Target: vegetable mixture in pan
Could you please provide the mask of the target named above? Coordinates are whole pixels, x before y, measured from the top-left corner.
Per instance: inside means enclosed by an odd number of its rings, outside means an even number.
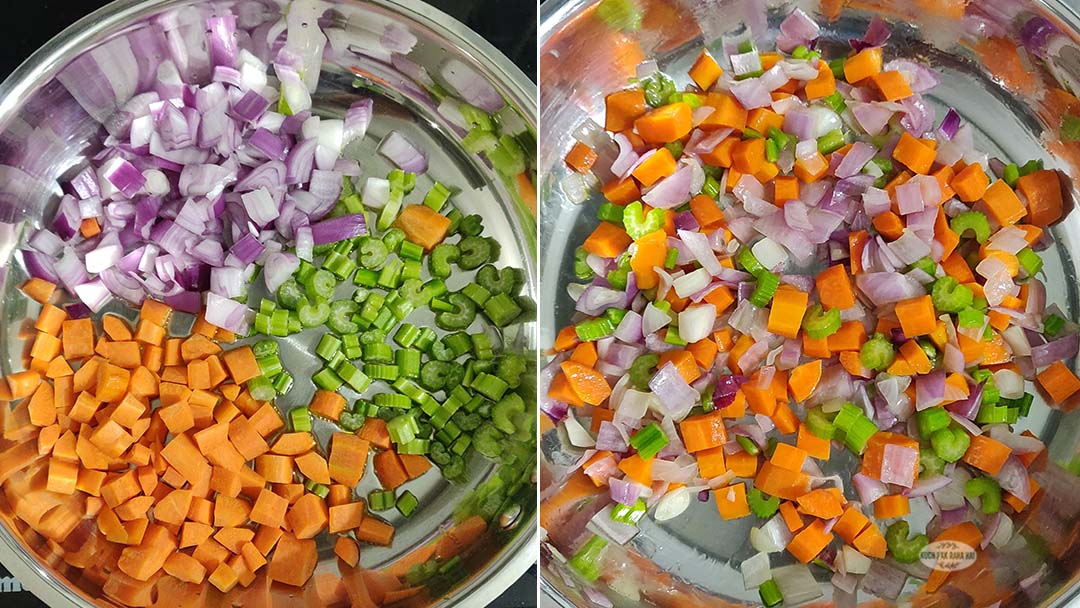
[[[603,184],[597,224],[578,249],[569,294],[577,303],[573,323],[559,331],[541,379],[541,406],[570,444],[584,451],[570,480],[544,499],[545,517],[554,520],[579,497],[606,492],[611,503],[591,517],[588,534],[561,549],[570,567],[588,583],[605,574],[605,548],[631,541],[646,514],[660,522],[678,517],[694,499],[715,502],[719,519],[755,518],[749,541],[757,553],[740,566],[747,590],[756,589],[765,606],[806,601],[822,594],[805,563],[828,569],[839,592],[861,590],[893,600],[900,591],[875,563],[914,564],[931,541],[961,541],[978,552],[1010,543],[1015,521],[1040,490],[1028,470],[1046,450],[1041,440],[1012,426],[1030,413],[1036,390],[1050,407],[1067,407],[1080,382],[1063,361],[1078,354],[1078,327],[1046,299],[1040,252],[1052,242],[1047,229],[1065,214],[1061,177],[1038,160],[989,158],[973,146],[973,131],[951,108],[938,124],[924,95],[940,81],[935,71],[910,59],[888,56],[889,32],[877,18],[846,53],[828,54],[815,50],[820,26],[798,9],[782,22],[775,50],[759,50],[749,36],[724,40],[725,68],[705,49],[688,72],[693,84],[682,90],[651,61],[641,65],[631,87],[606,96],[604,127],[619,149],[604,157],[599,127],[581,136],[564,160],[572,171],[563,181],[564,192],[578,203],[588,196],[585,176],[597,168],[614,177]],[[932,594],[951,576],[948,569],[931,569],[921,589]],[[855,468],[828,476],[821,470],[831,459],[856,460]],[[928,525],[907,521],[917,503],[934,515]]]

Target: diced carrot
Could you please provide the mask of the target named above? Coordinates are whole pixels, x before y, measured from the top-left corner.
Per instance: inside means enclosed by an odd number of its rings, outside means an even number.
[[[108,456],[112,458],[119,458],[131,445],[134,441],[134,437],[113,420],[109,420],[97,428],[88,440]]]
[[[890,240],[894,240],[902,236],[904,228],[904,222],[898,215],[890,211],[878,215],[873,218],[872,223],[875,229],[881,234]]]
[[[612,132],[624,131],[634,126],[634,121],[645,113],[647,109],[643,90],[639,88],[628,89],[607,95],[605,99],[605,129]]]
[[[62,322],[62,338],[64,357],[70,360],[92,356],[94,352],[94,328],[90,318],[70,319]]]
[[[788,385],[792,397],[797,402],[805,402],[813,393],[821,377],[822,369],[822,361],[817,359],[801,365],[792,370],[789,378]]]
[[[665,148],[661,147],[646,158],[640,161],[634,169],[632,175],[644,186],[649,186],[660,180],[673,174],[676,169],[676,162],[670,151]]]
[[[771,309],[768,318],[768,331],[791,339],[797,337],[802,320],[808,305],[809,298],[808,294],[785,285],[777,289],[772,301]]]
[[[141,305],[139,316],[141,320],[145,320],[160,326],[167,326],[172,310],[169,306],[159,301],[148,298]]]
[[[703,479],[709,479],[721,476],[728,470],[725,461],[723,446],[703,450],[696,453],[697,462],[699,473]]]
[[[610,202],[616,205],[626,205],[639,199],[641,194],[636,181],[633,177],[628,177],[624,179],[610,182],[602,187],[601,191],[605,198]]]
[[[605,258],[615,258],[626,250],[633,241],[623,228],[611,222],[602,221],[582,244],[582,248],[589,253]]]
[[[855,84],[880,72],[882,68],[882,49],[879,47],[871,47],[862,50],[844,60],[844,70],[845,80],[850,83]]]
[[[881,497],[874,502],[874,517],[880,521],[881,520],[902,517],[910,513],[909,499],[901,494],[894,494]]]
[[[237,384],[243,384],[251,379],[261,375],[261,371],[259,367],[253,352],[249,346],[245,345],[225,352],[221,355],[225,365],[228,370],[233,381]]]
[[[759,171],[765,163],[765,140],[761,138],[755,138],[741,141],[735,144],[732,150],[732,168],[741,173],[748,174],[753,174]]]
[[[331,534],[335,534],[349,531],[358,528],[364,519],[365,505],[364,501],[358,501],[336,506],[329,507],[329,520],[328,529]]]
[[[634,125],[637,132],[646,142],[663,144],[680,139],[689,133],[692,127],[692,111],[690,106],[683,102],[676,102],[659,107],[636,119]]]
[[[430,251],[446,238],[451,222],[449,218],[425,205],[421,204],[415,204],[404,207],[392,225],[404,231],[408,240],[423,247],[426,251]]]
[[[199,562],[189,555],[178,552],[170,554],[163,564],[163,570],[168,574],[180,580],[190,583],[197,584],[202,583],[206,575],[206,570]]]
[[[818,69],[818,75],[814,78],[806,82],[804,86],[804,91],[808,100],[813,100],[831,96],[836,90],[836,84],[835,77],[827,62],[819,62]]]
[[[116,566],[126,574],[137,580],[147,580],[155,573],[162,568],[167,558],[177,550],[176,540],[164,527],[151,523],[146,529],[143,535],[142,542],[135,546],[126,547],[121,553]]]
[[[874,524],[870,524],[852,541],[852,545],[859,551],[867,556],[881,559],[886,556],[887,548],[886,542],[883,535],[878,527]]]
[[[1043,371],[1038,373],[1036,378],[1039,385],[1049,398],[1050,402],[1054,404],[1060,404],[1064,402],[1080,390],[1080,379],[1061,361],[1056,361]]]
[[[785,470],[769,462],[764,462],[757,474],[754,485],[764,493],[788,500],[793,500],[809,491],[810,477],[804,473]],[[729,456],[728,463],[731,468],[731,457]]]
[[[784,435],[790,435],[797,431],[799,423],[799,419],[789,405],[785,402],[779,402],[771,418],[779,434]]]
[[[832,492],[822,488],[818,488],[807,493],[801,496],[796,499],[797,508],[798,512],[804,514],[823,519],[829,519],[841,516],[843,512],[843,508],[842,504]]]
[[[315,452],[309,452],[295,458],[295,464],[300,473],[308,479],[320,484],[329,485],[331,482],[329,475],[327,463],[323,457]]]
[[[667,254],[667,233],[661,229],[635,240],[636,251],[631,258],[631,267],[637,280],[638,287],[642,289],[651,289],[658,284],[659,278],[655,270],[656,267],[662,267]]]
[[[161,347],[152,346],[152,344],[147,344],[143,348],[143,365],[155,374],[159,373],[164,362],[165,352]]]
[[[833,353],[841,351],[856,351],[860,349],[862,345],[866,340],[866,331],[861,321],[846,321],[841,324],[841,328],[838,331],[826,338],[828,350]]]
[[[928,374],[932,369],[932,364],[926,354],[916,340],[910,339],[899,348],[900,354],[911,367],[914,374]]]
[[[815,281],[821,303],[828,308],[848,309],[855,305],[855,297],[850,278],[843,264],[836,264],[821,272],[816,276]]]
[[[324,500],[316,494],[306,493],[289,509],[286,515],[286,519],[294,535],[301,539],[313,538],[328,526],[329,512]]]
[[[312,413],[321,416],[330,420],[337,421],[344,410],[346,403],[345,398],[335,391],[317,390],[309,403],[308,409]]]
[[[795,503],[784,500],[780,504],[780,516],[784,519],[784,523],[788,531],[796,532],[800,530],[806,525],[802,520],[802,516],[795,507]]]
[[[697,367],[707,370],[712,368],[718,353],[718,348],[714,340],[704,339],[687,345],[686,349],[692,356]]]
[[[718,411],[706,414],[689,417],[679,423],[679,429],[688,452],[693,453],[721,446],[727,442],[727,432],[721,416]]]
[[[712,197],[704,194],[700,194],[693,197],[689,202],[691,211],[703,231],[708,231],[719,227],[723,224],[724,218],[723,212]]]
[[[83,218],[80,224],[80,232],[83,237],[89,239],[101,233],[101,228],[100,224],[96,218]]]
[[[750,514],[750,509],[747,502],[745,484],[741,482],[732,485],[714,490],[718,510],[722,519],[727,520],[740,518]]]
[[[387,450],[377,453],[373,459],[373,466],[376,474],[379,479],[382,486],[387,489],[395,489],[408,480],[408,475],[396,452],[392,450]]]
[[[784,443],[777,443],[776,448],[770,461],[773,465],[789,471],[797,472],[801,471],[807,455],[805,451],[800,448]]]
[[[246,501],[240,498],[219,495],[214,499],[213,521],[213,525],[218,528],[225,527],[237,527],[243,525],[250,517],[251,505]]]
[[[904,131],[901,136],[893,153],[894,158],[916,173],[921,174],[927,174],[933,164],[936,154],[934,150],[924,143]]]
[[[145,319],[141,319],[138,324],[134,336],[134,340],[144,344],[160,347],[166,337],[166,331],[164,327]]]
[[[54,293],[56,288],[55,284],[40,278],[30,278],[20,286],[20,290],[32,299],[43,305],[48,305],[49,301]]]
[[[369,449],[369,442],[355,435],[346,433],[334,433],[331,438],[330,446],[329,473],[332,480],[343,484],[349,487],[355,487],[363,476]]]
[[[901,72],[893,70],[889,71],[880,72],[871,76],[870,79],[875,87],[886,101],[892,102],[912,96],[913,93],[907,80]]]
[[[184,362],[189,362],[202,359],[208,356],[220,353],[222,349],[208,337],[199,333],[194,333],[181,343],[181,356]]]
[[[902,300],[896,304],[895,311],[905,335],[908,339],[929,334],[934,331],[937,321],[933,304],[930,296],[926,295]]]
[[[706,97],[706,104],[715,110],[699,124],[699,128],[706,130],[712,130],[722,128],[729,128],[740,131],[745,127],[748,117],[747,110],[730,94],[723,92],[709,92]]]
[[[849,504],[844,511],[833,527],[833,531],[846,542],[851,544],[866,527],[871,524],[869,520],[856,505]]]
[[[807,455],[820,460],[828,460],[830,456],[831,444],[829,440],[820,438],[810,432],[805,423],[799,425],[796,447],[804,451]]]
[[[708,91],[722,74],[723,70],[707,49],[702,49],[695,62],[689,71],[689,75],[702,91]]]
[[[813,357],[826,359],[833,356],[829,348],[829,343],[827,338],[816,339],[810,338],[808,334],[802,333],[802,349],[804,354]]]
[[[95,395],[98,400],[109,403],[120,401],[126,393],[130,382],[131,373],[127,370],[113,364],[105,362],[98,365]]]
[[[561,363],[560,367],[570,387],[581,400],[590,405],[599,405],[610,395],[611,389],[603,375],[594,369],[573,361],[568,360]]]
[[[150,508],[154,502],[153,496],[137,496],[130,499],[126,502],[118,506],[114,511],[121,520],[128,521],[141,518],[145,518]]]
[[[770,388],[761,388],[757,386],[751,386],[755,382],[751,381],[742,387],[741,391],[744,395],[746,399],[746,405],[756,414],[760,414],[766,416],[772,416],[776,410],[777,402]]]
[[[598,156],[594,150],[588,145],[578,141],[571,149],[564,159],[566,163],[572,170],[583,174],[589,172],[596,161]]]
[[[161,451],[161,456],[181,474],[184,478],[193,483],[204,476],[209,477],[211,471],[210,466],[203,457],[195,444],[187,434],[181,434],[173,438]]]
[[[833,540],[833,534],[825,531],[825,523],[821,520],[814,520],[794,536],[787,546],[787,550],[802,563],[809,563]]]
[[[54,457],[49,459],[49,463],[46,489],[52,493],[71,495],[76,491],[79,469],[78,464],[58,459]]]
[[[357,540],[381,546],[389,546],[392,541],[394,533],[394,528],[390,525],[374,517],[365,517],[360,524],[355,530]]]
[[[239,576],[236,570],[226,562],[221,562],[213,571],[206,580],[223,593],[227,593],[233,589],[239,581]]]
[[[961,201],[969,203],[975,202],[981,198],[989,185],[989,179],[979,163],[973,163],[955,175],[952,179],[949,184]]]
[[[634,455],[624,458],[618,463],[618,468],[626,474],[627,478],[646,486],[652,485],[652,469],[653,459],[644,459],[635,453]]]
[[[1012,452],[1010,448],[1004,444],[984,435],[974,435],[971,439],[968,449],[961,459],[970,465],[991,475],[997,475]]]
[[[254,429],[264,438],[279,430],[284,426],[284,422],[277,410],[269,403],[263,403],[254,414],[250,416],[249,421]],[[239,399],[236,402],[239,408],[241,402]]]
[[[418,478],[429,470],[432,465],[428,458],[424,455],[412,454],[400,454],[399,457],[406,471],[410,480]]]
[[[997,180],[987,189],[982,197],[991,216],[1001,225],[1013,225],[1027,214],[1027,210],[1011,188],[1002,180]]]
[[[1023,176],[1017,180],[1017,188],[1023,193],[1027,203],[1028,222],[1038,227],[1045,227],[1054,224],[1063,216],[1064,208],[1061,180],[1056,170],[1038,170]]]

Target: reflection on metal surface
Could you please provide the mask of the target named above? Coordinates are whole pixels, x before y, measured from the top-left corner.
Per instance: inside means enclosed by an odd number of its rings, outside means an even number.
[[[122,1],[90,15],[46,45],[0,85],[0,222],[35,224],[50,216],[60,191],[59,184],[94,154],[102,131],[56,76],[80,54],[135,34],[157,35],[163,27],[201,27],[201,15],[190,0]],[[515,182],[502,179],[483,158],[463,153],[460,147],[461,132],[436,111],[437,103],[419,82],[389,64],[361,54],[348,54],[326,67],[313,101],[318,114],[340,117],[356,95],[355,70],[368,75],[360,82],[376,97],[376,118],[366,139],[346,152],[359,160],[365,175],[385,174],[391,166],[373,150],[382,136],[396,128],[430,152],[429,177],[463,189],[454,200],[463,213],[480,213],[491,235],[503,243],[501,263],[526,269],[525,293],[536,298],[535,217]],[[360,36],[360,24],[390,20],[404,25],[420,40],[408,59],[433,73],[450,56],[466,63],[492,85],[535,132],[534,85],[491,46],[450,18],[414,0],[373,0],[369,2],[330,2],[332,20],[344,26],[344,37]],[[27,493],[43,470],[38,464],[10,476],[0,459],[5,492],[0,501],[0,559],[32,591],[51,606],[112,605],[99,595],[104,573],[83,574],[65,564],[61,555],[78,553],[93,521],[88,519],[58,545],[33,532],[15,516],[12,500]],[[526,483],[511,500],[519,512],[481,535],[465,559],[463,583],[430,601],[431,605],[486,605],[534,562],[536,504],[533,487]],[[410,489],[421,499],[421,509],[407,522],[400,517],[394,546],[364,548],[361,566],[374,572],[391,569],[402,557],[436,543],[453,523],[455,507],[494,474],[495,468],[478,457],[469,464],[470,484],[455,486],[432,474]],[[21,328],[36,310],[16,289],[26,275],[21,267],[15,265],[0,269],[0,308],[1,372],[22,368]],[[312,353],[317,332],[302,332],[282,341],[282,358],[298,377],[319,367]],[[508,346],[532,356],[536,348],[534,321],[527,319],[503,332]],[[276,605],[312,605],[314,579],[305,589],[270,587]],[[228,3],[252,20],[276,20],[271,3],[242,0]],[[340,576],[331,541],[323,540],[316,575]],[[5,431],[0,453],[23,439],[6,406],[0,409],[0,424]],[[277,405],[282,411],[307,402],[314,388],[307,383],[302,383]],[[243,600],[245,591],[239,588],[228,600],[213,590],[203,597],[208,606]],[[76,564],[93,564],[93,544],[82,550]],[[325,442],[331,427],[324,422],[315,424],[316,435]],[[346,569],[342,573],[346,589],[362,574]],[[374,476],[368,474],[358,490],[362,495],[374,486]],[[131,311],[115,303],[105,310],[130,315]],[[176,322],[190,326],[191,318],[180,315]],[[172,594],[163,588],[163,601]]]
[[[588,234],[602,198],[597,193],[581,204],[572,203],[559,185],[569,171],[562,160],[587,121],[603,126],[603,97],[627,85],[641,59],[653,57],[680,87],[690,84],[686,73],[703,45],[717,52],[722,34],[737,28],[750,10],[764,46],[771,46],[779,21],[798,5],[822,23],[822,45],[829,49],[847,49],[847,39],[861,37],[872,14],[881,14],[894,30],[886,54],[913,56],[937,69],[944,79],[930,97],[939,118],[952,106],[974,127],[977,147],[1005,159],[1044,159],[1047,165],[1080,176],[1080,144],[1058,142],[1057,130],[1064,112],[1080,113],[1080,101],[1062,89],[1073,90],[1080,54],[1076,49],[1080,20],[1073,3],[1051,0],[1040,2],[899,2],[891,0],[839,1],[635,0],[642,14],[639,29],[611,27],[597,16],[598,0],[550,0],[541,7],[540,56],[541,119],[544,129],[540,143],[541,283],[563,286],[573,282],[573,250]],[[1077,517],[1080,507],[1080,480],[1056,463],[1071,461],[1080,444],[1080,414],[1059,412],[1041,404],[1016,428],[1033,432],[1046,442],[1050,454],[1045,469],[1034,475],[1044,491],[1016,522],[1026,528],[1009,547],[981,553],[975,565],[949,589],[951,605],[989,605],[999,599],[1021,605],[1066,606],[1077,597],[1080,574]],[[738,565],[754,553],[746,540],[751,518],[721,523],[712,500],[693,503],[682,516],[659,524],[647,518],[638,535],[623,547],[610,543],[600,580],[589,592],[602,593],[617,606],[718,606],[759,604],[756,590],[745,590]],[[548,541],[542,548],[542,588],[562,607],[591,605],[580,582],[565,565],[591,518],[609,500],[606,491],[580,502],[570,500],[557,506],[553,497],[566,487],[567,472],[582,454],[567,443],[565,433],[546,424],[541,439],[541,522]],[[1055,248],[1045,256],[1049,302],[1057,302],[1074,319],[1080,311],[1076,267],[1080,218],[1074,213],[1054,229]],[[1050,44],[1050,69],[1029,54],[1019,74],[1004,50],[1015,49],[1018,26],[1035,15],[1044,15],[1060,28]],[[562,288],[541,293],[539,344],[546,347],[574,313],[573,303]],[[851,455],[828,462],[826,474],[851,470]],[[832,590],[824,568],[818,572],[826,603]],[[900,601],[910,601],[918,585],[908,582]],[[920,526],[929,519],[929,511],[917,514]],[[771,559],[774,567],[785,563],[778,554]],[[594,493],[579,488],[583,497]]]

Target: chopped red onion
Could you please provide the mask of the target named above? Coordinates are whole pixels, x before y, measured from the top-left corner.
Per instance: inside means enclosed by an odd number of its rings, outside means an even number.
[[[955,109],[950,107],[948,111],[943,119],[938,131],[946,140],[950,140],[956,135],[961,123],[961,118]]]
[[[844,156],[834,173],[837,178],[847,178],[858,174],[862,169],[875,155],[877,151],[872,145],[864,142],[855,142]]]
[[[658,398],[665,412],[676,420],[681,420],[699,399],[699,394],[687,384],[678,370],[672,363],[668,362],[656,372],[649,382],[649,387]]]
[[[1047,343],[1031,347],[1031,362],[1037,368],[1042,368],[1050,365],[1056,361],[1064,361],[1075,357],[1080,347],[1080,334],[1069,334]]]
[[[688,201],[690,197],[690,188],[692,176],[692,168],[683,164],[671,175],[663,179],[656,184],[642,197],[642,201],[653,207],[668,209],[678,206]]]
[[[769,90],[759,78],[747,78],[732,85],[730,92],[738,101],[747,110],[769,106],[772,102],[772,98]],[[755,51],[754,55],[756,58],[757,54]]]
[[[878,103],[852,103],[851,108],[852,114],[859,125],[867,134],[873,136],[878,135],[884,130],[894,113],[894,111]]]
[[[895,444],[887,444],[883,451],[880,475],[880,482],[899,485],[907,488],[911,488],[918,476],[918,466],[919,454],[917,449]]]
[[[439,70],[449,86],[458,93],[460,97],[469,103],[488,112],[495,112],[505,105],[503,98],[493,86],[482,76],[469,66],[457,59],[451,58],[444,63]]]
[[[918,478],[913,486],[903,491],[903,495],[911,498],[923,496],[928,496],[941,489],[947,486],[951,483],[951,478],[944,475],[937,475],[927,478]]]
[[[608,481],[611,498],[616,502],[629,506],[633,506],[641,495],[643,489],[641,485],[629,480],[611,477]]]
[[[930,374],[917,376],[915,380],[916,388],[916,410],[920,411],[940,405],[945,399],[946,387],[945,376],[944,372],[938,371]]]
[[[867,48],[883,46],[891,36],[891,32],[885,22],[875,15],[870,20],[864,36],[860,39],[849,39],[850,46],[857,52]]]
[[[115,157],[104,164],[101,171],[101,176],[126,196],[130,198],[136,195],[146,182],[145,176],[127,160],[119,157]]]
[[[803,11],[797,8],[782,21],[779,27],[780,31],[787,39],[792,44],[790,48],[781,48],[784,52],[789,52],[799,45],[810,47],[820,34],[820,26]]]
[[[112,298],[112,294],[99,277],[98,278],[75,286],[73,290],[76,296],[94,313],[98,313]]]
[[[426,173],[427,167],[427,161],[426,154],[415,146],[400,132],[394,130],[389,132],[378,146],[378,152],[388,158],[398,167],[406,171],[418,174]]]
[[[56,284],[60,281],[54,266],[54,258],[38,252],[23,249],[20,253],[22,257],[24,266],[31,277],[42,279]]]
[[[879,498],[888,494],[888,488],[880,481],[857,472],[852,478],[853,484],[861,502],[866,505],[872,504]]]

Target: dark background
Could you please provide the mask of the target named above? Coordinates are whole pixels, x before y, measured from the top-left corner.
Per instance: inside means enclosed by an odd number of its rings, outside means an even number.
[[[425,0],[430,4],[463,22],[497,47],[521,68],[523,72],[536,81],[536,3],[529,0]],[[0,76],[5,77],[37,48],[69,25],[107,2],[99,0],[66,0],[60,1],[12,0],[4,19],[0,19]],[[536,570],[535,566],[490,606],[494,608],[531,608],[536,606]],[[45,605],[28,593],[12,593],[2,591],[8,588],[2,581],[11,574],[0,565],[0,608],[41,608]]]

